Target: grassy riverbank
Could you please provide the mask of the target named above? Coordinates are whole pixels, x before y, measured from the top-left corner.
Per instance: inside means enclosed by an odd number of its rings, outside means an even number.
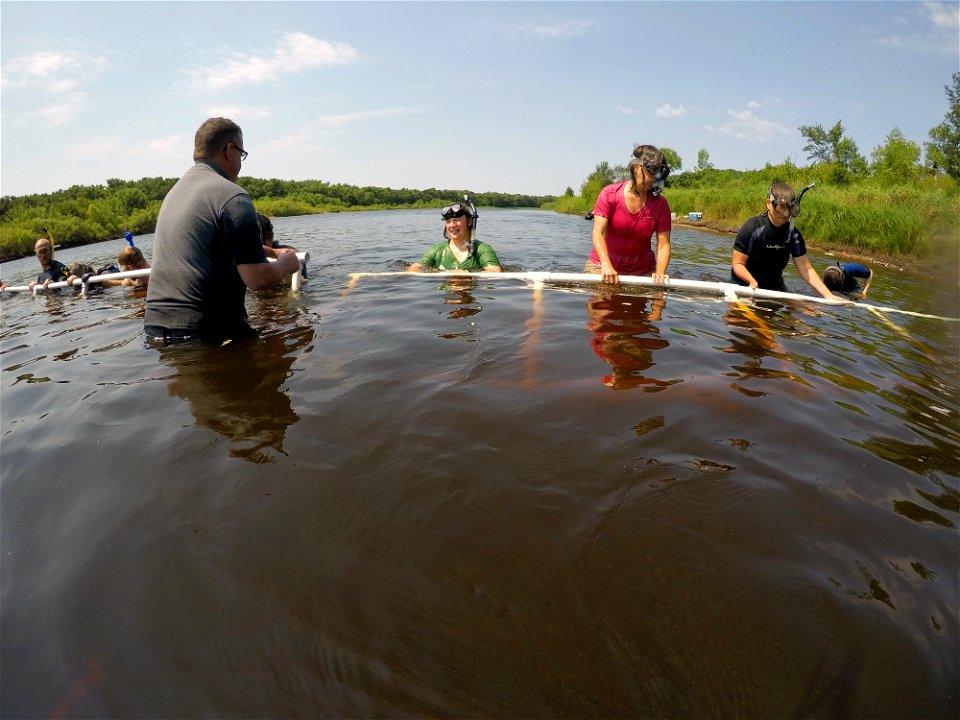
[[[797,224],[812,248],[886,258],[899,265],[935,257],[960,264],[960,188],[950,177],[930,177],[900,185],[881,184],[873,180],[836,176],[829,167],[783,165],[755,171],[710,170],[671,176],[664,194],[679,219],[694,211],[704,213],[697,227],[733,233],[745,219],[763,211],[767,188],[775,179],[790,182],[797,190],[814,181],[817,185],[804,195]],[[60,247],[70,247],[121,237],[125,228],[136,234],[153,232],[162,200],[177,179],[147,178],[137,181],[109,181],[106,186],[76,186],[54,194],[0,198],[0,262],[30,255],[37,236],[51,236]],[[432,207],[456,200],[462,194],[452,190],[402,190],[329,184],[321,181],[287,181],[241,178],[240,183],[250,192],[259,211],[274,217],[346,211]],[[586,182],[580,193],[554,197],[478,193],[471,196],[478,206],[535,207],[582,215],[592,210],[599,187]]]
[[[682,174],[670,180],[664,194],[679,219],[694,211],[704,213],[698,226],[733,233],[746,218],[764,211],[765,195],[772,181],[781,180],[791,183],[797,191],[814,181],[817,185],[804,195],[797,224],[811,247],[908,261],[936,257],[944,257],[960,262],[960,193],[956,182],[948,177],[928,178],[908,184],[890,186],[868,181],[847,180],[843,183],[831,182],[829,174],[816,167],[777,166],[749,172],[717,171]],[[593,208],[595,191],[586,197],[568,194],[547,206],[561,212],[584,214]]]
[[[136,181],[109,180],[105,186],[75,186],[55,193],[0,198],[0,262],[32,255],[35,241],[39,236],[50,237],[61,247],[73,247],[122,237],[125,229],[136,235],[153,232],[163,199],[175,183],[177,178],[146,178]],[[249,192],[259,212],[275,217],[364,210],[435,208],[463,199],[463,190],[433,189],[420,190],[362,187],[318,181],[289,181],[241,177],[237,182]],[[486,192],[469,194],[477,206],[510,207],[537,207],[554,200],[554,196],[536,196]]]

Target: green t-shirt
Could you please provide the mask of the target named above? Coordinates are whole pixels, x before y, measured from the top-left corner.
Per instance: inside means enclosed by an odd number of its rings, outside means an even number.
[[[476,271],[481,271],[486,267],[493,265],[500,267],[501,264],[493,248],[488,244],[481,242],[475,242],[472,253],[462,262],[457,261],[447,241],[443,241],[432,246],[426,251],[419,261],[420,265],[426,268],[434,268],[441,271],[459,270]]]

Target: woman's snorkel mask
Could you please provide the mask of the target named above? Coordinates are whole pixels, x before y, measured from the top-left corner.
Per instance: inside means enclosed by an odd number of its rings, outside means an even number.
[[[444,221],[458,217],[467,216],[470,230],[470,240],[468,250],[472,252],[477,223],[478,213],[475,206],[469,198],[468,194],[464,194],[464,201],[445,206],[441,208],[441,216]],[[444,237],[447,237],[446,230],[444,230]]]
[[[665,160],[660,164],[655,164],[650,161],[636,161],[654,178],[654,184],[650,191],[651,196],[657,196],[661,194],[664,188],[665,179],[670,175],[670,169]]]

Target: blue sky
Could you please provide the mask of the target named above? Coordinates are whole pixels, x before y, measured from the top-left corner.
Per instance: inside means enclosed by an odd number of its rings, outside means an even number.
[[[427,187],[559,195],[570,185],[576,190],[599,161],[624,164],[636,142],[676,149],[686,170],[693,167],[703,147],[717,168],[753,169],[788,159],[807,165],[799,125],[842,123],[865,157],[896,127],[920,146],[947,111],[945,88],[960,63],[960,2],[30,2],[0,1],[0,123],[0,195],[52,192],[76,184],[104,184],[108,178],[177,177],[191,164],[193,133],[205,117],[230,116],[243,127],[248,158],[243,175],[423,189]]]

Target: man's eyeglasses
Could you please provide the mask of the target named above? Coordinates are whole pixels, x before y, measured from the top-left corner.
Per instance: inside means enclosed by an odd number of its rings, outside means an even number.
[[[234,143],[228,143],[228,148],[231,144],[235,148],[240,152],[241,161],[245,161],[248,156],[248,152],[243,149],[243,148],[239,146]]]
[[[441,209],[441,215],[444,220],[466,216],[472,216],[470,209],[466,205],[458,203],[442,207]]]
[[[51,254],[52,251],[51,248],[45,247],[43,247],[36,250],[35,249],[35,254],[38,255],[46,255]]]
[[[774,209],[783,211],[786,210],[793,213],[795,209],[798,209],[798,203],[794,200],[790,200],[774,198],[770,198],[770,202]]]

